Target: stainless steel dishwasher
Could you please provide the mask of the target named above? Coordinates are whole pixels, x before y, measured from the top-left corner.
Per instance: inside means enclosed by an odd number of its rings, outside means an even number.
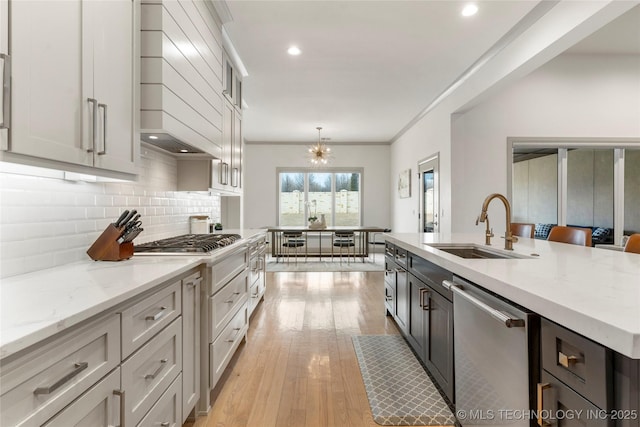
[[[539,317],[500,298],[467,281],[455,276],[453,283],[445,280],[444,284],[452,289],[454,312],[455,398],[456,414],[461,426],[488,425],[505,425],[526,427],[534,424],[534,390],[539,374]]]

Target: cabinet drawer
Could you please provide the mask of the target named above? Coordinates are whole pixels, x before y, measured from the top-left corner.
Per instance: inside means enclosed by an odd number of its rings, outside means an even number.
[[[609,427],[612,425],[605,415],[600,409],[576,392],[551,375],[547,372],[543,371],[541,375],[541,382],[537,387],[537,409],[548,426],[577,427]]]
[[[182,376],[180,373],[178,376],[144,417],[136,427],[155,427],[159,426],[168,427],[179,427],[182,425],[181,418],[181,398]]]
[[[247,247],[230,255],[222,260],[214,264],[210,270],[211,274],[210,288],[208,290],[208,294],[209,296],[213,295],[222,288],[233,278],[241,272],[249,267],[249,260]]]
[[[453,295],[451,290],[449,290],[442,286],[442,281],[445,280],[453,281],[453,273],[447,270],[442,268],[435,264],[413,254],[409,252],[408,257],[408,271],[424,282],[450,301],[453,301]]]
[[[120,315],[112,314],[61,336],[21,357],[3,365],[1,370],[0,381],[2,411],[0,411],[0,426],[23,426],[40,425],[66,406],[120,363]]]
[[[119,408],[122,403],[114,392],[120,389],[120,369],[118,368],[114,371],[49,421],[42,427],[69,427],[73,426],[102,427],[110,427],[116,425],[122,425],[122,420],[116,422],[118,412],[116,408]]]
[[[407,265],[407,258],[408,252],[404,249],[396,246],[395,249],[395,262],[399,265],[406,267]]]
[[[546,319],[541,319],[542,367],[547,371],[602,409],[609,409],[611,401],[612,387],[612,355],[610,350],[561,326],[551,322]]]
[[[251,286],[249,293],[249,313],[252,313],[259,302],[261,297],[261,292],[259,284],[257,282]]]
[[[179,317],[130,357],[127,361],[122,364],[122,387],[126,391],[125,404],[125,410],[127,425],[136,425],[164,392],[181,370],[182,364],[182,317]]]
[[[395,277],[397,265],[393,260],[388,257],[385,257],[385,273],[384,271],[385,284],[395,287]]]
[[[138,348],[175,319],[181,312],[181,281],[177,282],[151,295],[134,305],[122,311],[122,359],[125,359]]]
[[[209,298],[209,343],[213,342],[226,325],[230,318],[234,316],[239,307],[247,301],[248,297],[248,276],[246,271],[236,277],[227,285],[214,296]]]
[[[247,304],[245,303],[221,333],[219,337],[210,345],[210,389],[212,389],[222,374],[232,356],[234,351],[239,343],[246,334],[247,330]]]

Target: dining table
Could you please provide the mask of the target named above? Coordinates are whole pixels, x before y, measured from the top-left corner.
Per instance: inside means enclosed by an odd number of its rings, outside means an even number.
[[[369,256],[369,251],[370,235],[387,231],[387,228],[376,226],[328,226],[325,228],[313,228],[309,226],[274,226],[266,228],[271,235],[271,254],[277,261],[284,256],[291,255],[283,253],[283,233],[292,232],[300,232],[305,234],[305,242],[309,241],[308,237],[311,235],[318,238],[318,248],[311,251],[308,244],[304,244],[304,252],[296,256],[318,257],[321,262],[323,256],[334,256],[333,247],[331,244],[332,252],[323,252],[322,247],[322,236],[332,235],[337,232],[342,232],[353,231],[355,236],[354,247],[354,257],[361,258],[364,263]]]

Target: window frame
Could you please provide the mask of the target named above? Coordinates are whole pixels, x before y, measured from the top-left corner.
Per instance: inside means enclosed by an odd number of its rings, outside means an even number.
[[[280,182],[280,173],[304,173],[304,191],[305,213],[305,219],[309,216],[307,201],[308,203],[309,183],[309,174],[314,173],[332,173],[332,179],[331,189],[332,199],[332,209],[330,223],[335,225],[336,183],[335,174],[346,173],[357,173],[360,175],[359,196],[360,209],[359,216],[359,226],[362,226],[364,215],[364,168],[360,167],[324,167],[320,168],[306,167],[277,167],[275,175],[277,192],[276,199],[276,217],[277,225],[280,226],[281,219],[280,216],[281,191]]]

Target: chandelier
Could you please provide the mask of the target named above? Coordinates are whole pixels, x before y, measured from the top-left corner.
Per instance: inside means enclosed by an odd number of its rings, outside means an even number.
[[[311,146],[308,150],[310,157],[310,162],[315,166],[319,166],[327,164],[331,157],[331,150],[324,142],[327,138],[320,138],[320,132],[323,127],[317,127],[318,133],[318,140],[317,144]]]

